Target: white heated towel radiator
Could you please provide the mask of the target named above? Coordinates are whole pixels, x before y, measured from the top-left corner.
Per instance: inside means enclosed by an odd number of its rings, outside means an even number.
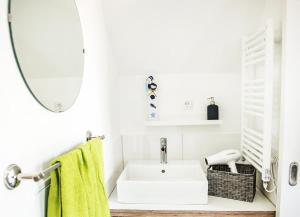
[[[274,72],[273,68],[274,62],[274,53],[273,49],[274,45],[274,38],[272,21],[269,21],[261,30],[249,36],[243,37],[242,48],[242,122],[241,139],[242,153],[245,159],[251,163],[262,175],[263,182],[269,182],[271,178],[270,171],[271,165],[272,131],[273,81]]]

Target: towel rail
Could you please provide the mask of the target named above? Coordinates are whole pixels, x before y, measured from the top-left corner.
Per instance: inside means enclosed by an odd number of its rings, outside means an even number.
[[[259,170],[262,174],[262,180],[265,184],[271,180],[271,165],[272,131],[273,92],[274,80],[274,33],[273,22],[270,20],[262,29],[250,36],[244,37],[242,45],[242,82],[243,86],[242,90],[242,135],[241,144],[243,156]],[[257,154],[255,150],[259,150],[261,154]]]
[[[6,170],[4,174],[4,183],[7,189],[12,190],[19,186],[20,182],[23,180],[32,180],[36,182],[40,181],[41,180],[46,177],[46,173],[47,174],[61,166],[60,162],[55,164],[49,167],[44,170],[34,174],[28,174],[22,173],[21,169],[18,165],[14,164],[11,164]],[[86,136],[86,141],[88,141],[94,138],[99,138],[104,141],[105,137],[104,135],[100,136],[93,137],[91,131],[87,131]]]

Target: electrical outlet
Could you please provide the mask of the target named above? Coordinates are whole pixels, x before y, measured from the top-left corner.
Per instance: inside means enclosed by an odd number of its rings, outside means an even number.
[[[184,105],[184,109],[187,110],[192,110],[193,108],[193,103],[194,105],[193,100],[185,100]]]

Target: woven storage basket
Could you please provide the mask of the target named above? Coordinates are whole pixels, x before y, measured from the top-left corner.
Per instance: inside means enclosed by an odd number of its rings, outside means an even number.
[[[244,201],[248,202],[252,202],[255,196],[256,190],[256,169],[252,165],[240,164],[236,164],[238,173],[231,173],[230,168],[226,165],[216,165],[209,167],[207,171],[208,187],[208,195],[214,196]]]

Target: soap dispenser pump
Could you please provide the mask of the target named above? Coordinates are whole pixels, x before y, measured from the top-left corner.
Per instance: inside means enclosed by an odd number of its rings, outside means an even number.
[[[210,101],[210,105],[207,106],[207,120],[219,120],[219,109],[217,105],[216,106],[214,97],[211,97],[207,99]]]

